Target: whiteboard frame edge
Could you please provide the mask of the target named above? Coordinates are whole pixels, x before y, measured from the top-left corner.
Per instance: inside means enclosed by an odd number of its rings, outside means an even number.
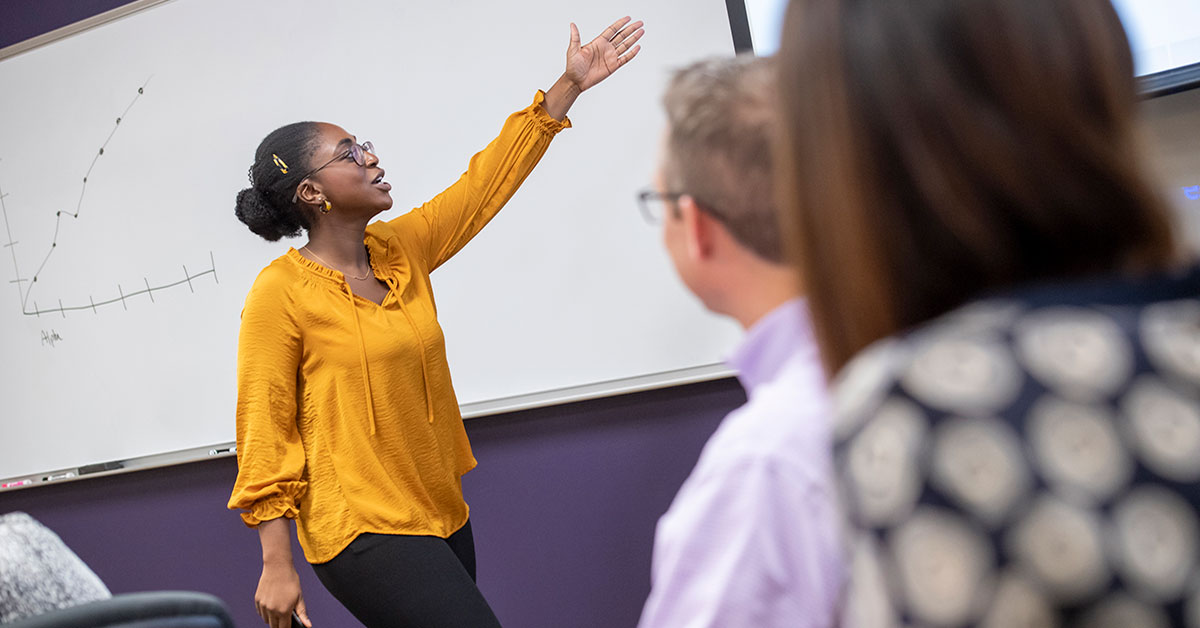
[[[471,420],[489,416],[560,405],[730,378],[736,373],[721,362],[705,365],[562,388],[460,405],[463,420]],[[122,468],[83,474],[79,473],[80,466],[2,478],[0,484],[32,480],[28,485],[0,487],[0,493],[49,486],[57,486],[83,480],[236,456],[235,443],[226,442],[203,447],[197,447],[109,462],[122,464]],[[71,477],[44,481],[40,478],[69,473]]]
[[[721,362],[706,365],[610,380],[491,400],[464,404],[460,406],[463,418],[470,419],[596,399],[728,378],[734,376],[734,372]]]
[[[22,54],[76,34],[128,16],[171,0],[135,0],[129,3],[42,34],[10,45],[0,49],[0,61]]]

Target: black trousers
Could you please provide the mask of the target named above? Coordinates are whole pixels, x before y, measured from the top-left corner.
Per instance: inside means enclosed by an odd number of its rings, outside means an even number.
[[[499,628],[500,624],[475,583],[475,556],[473,536],[469,522],[447,539],[429,536],[362,534],[330,562],[312,565],[320,581],[366,628]]]

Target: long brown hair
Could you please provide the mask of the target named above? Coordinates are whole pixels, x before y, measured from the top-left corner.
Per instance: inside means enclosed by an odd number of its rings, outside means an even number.
[[[784,131],[779,158],[779,181],[784,227],[805,283],[827,366],[834,372],[867,344],[925,321],[988,291],[1032,281],[1164,268],[1174,259],[1175,248],[1168,210],[1141,170],[1135,119],[1137,100],[1132,57],[1120,20],[1108,0],[791,0],[777,62]]]

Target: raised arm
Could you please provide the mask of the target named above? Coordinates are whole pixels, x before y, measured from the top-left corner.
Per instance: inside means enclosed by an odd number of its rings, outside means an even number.
[[[635,44],[643,35],[642,22],[632,22],[626,17],[613,23],[600,35],[585,45],[581,45],[578,29],[572,24],[564,72],[546,93],[539,92],[531,106],[509,117],[497,138],[471,159],[467,170],[458,181],[433,199],[413,211],[390,222],[401,238],[409,240],[411,250],[423,252],[429,270],[435,269],[455,254],[489,222],[512,196],[540,160],[555,135],[570,124],[566,114],[580,94],[606,79],[637,55],[641,47]]]

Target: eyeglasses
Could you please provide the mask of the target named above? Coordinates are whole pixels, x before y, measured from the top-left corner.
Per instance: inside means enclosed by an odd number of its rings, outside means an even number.
[[[312,176],[321,170],[334,163],[349,157],[360,167],[366,167],[366,153],[374,154],[375,149],[371,141],[367,141],[360,144],[354,143],[346,150],[341,152],[333,158],[321,166],[306,173],[306,174],[298,180],[302,181]],[[298,182],[296,191],[293,196],[292,201],[294,204],[298,199]]]
[[[729,224],[723,212],[716,209],[711,205],[697,198],[693,194],[683,193],[660,192],[653,188],[648,188],[638,192],[637,197],[639,208],[646,222],[656,225],[661,224],[665,215],[667,203],[676,203],[680,198],[687,196],[691,197],[697,207],[709,215],[725,224]],[[672,212],[678,217],[678,211],[677,206]]]
[[[637,194],[638,205],[644,219],[647,223],[657,225],[662,223],[665,213],[667,203],[673,203],[679,200],[685,194],[679,193],[665,193],[652,189],[644,189]]]

